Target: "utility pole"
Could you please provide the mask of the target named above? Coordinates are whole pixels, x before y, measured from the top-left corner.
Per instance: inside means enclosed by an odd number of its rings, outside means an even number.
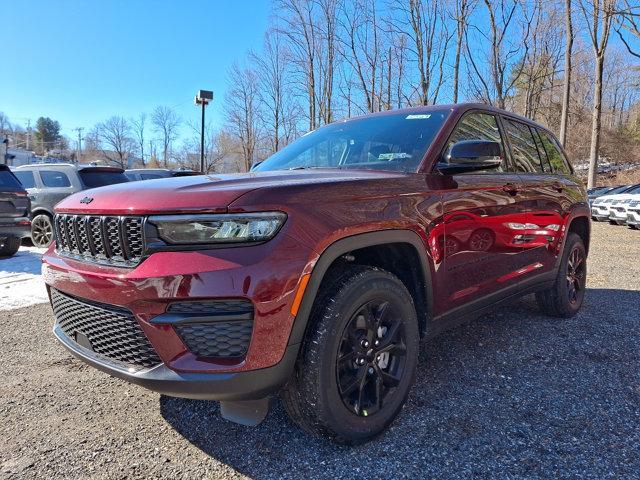
[[[199,90],[195,98],[195,105],[201,105],[201,134],[200,157],[200,173],[205,173],[204,137],[205,123],[205,108],[208,103],[213,100],[213,91]]]
[[[82,152],[82,131],[85,129],[82,127],[77,127],[73,130],[77,132],[78,136],[77,145],[77,150],[76,163],[80,163]]]
[[[31,120],[29,119],[27,119],[27,123],[26,140],[26,150],[28,151],[30,150],[31,130]]]

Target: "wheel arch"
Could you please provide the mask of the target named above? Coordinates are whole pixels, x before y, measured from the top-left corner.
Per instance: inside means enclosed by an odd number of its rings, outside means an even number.
[[[415,267],[411,272],[412,280],[409,280],[409,275],[398,275],[395,271],[390,272],[399,276],[414,298],[416,309],[420,322],[421,333],[424,333],[432,314],[433,297],[430,264],[424,245],[419,235],[411,230],[386,230],[359,234],[343,238],[333,243],[323,251],[313,268],[295,319],[289,339],[289,345],[301,343],[305,337],[313,305],[323,283],[332,267],[351,260],[346,260],[342,257],[359,255],[370,259],[374,248],[386,249],[396,247],[400,248],[399,252],[412,253],[418,261],[409,263]],[[385,268],[378,262],[373,262],[373,266],[378,266]],[[372,265],[371,260],[361,264]]]

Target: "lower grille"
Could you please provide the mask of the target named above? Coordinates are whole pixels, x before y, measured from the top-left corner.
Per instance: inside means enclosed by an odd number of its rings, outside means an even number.
[[[202,357],[235,358],[244,356],[247,351],[251,336],[253,326],[251,321],[237,321],[233,322],[221,322],[189,324],[176,327],[177,332],[189,350],[197,356]]]
[[[184,343],[191,352],[199,357],[238,358],[246,355],[251,338],[253,327],[253,306],[250,301],[237,299],[239,300],[213,300],[178,302],[169,305],[167,312],[187,317],[207,317],[207,322],[194,321],[194,323],[177,324],[174,328]]]
[[[130,366],[150,368],[162,362],[139,326],[137,321],[131,312],[125,309],[109,305],[89,303],[51,289],[51,300],[56,321],[63,333],[71,340],[105,357],[110,360]]]

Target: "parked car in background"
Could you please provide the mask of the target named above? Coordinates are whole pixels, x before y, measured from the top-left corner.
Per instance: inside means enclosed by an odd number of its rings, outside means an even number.
[[[636,195],[629,203],[627,209],[627,220],[626,224],[632,229],[640,229],[640,195]]]
[[[0,164],[0,257],[12,256],[18,251],[22,238],[29,236],[30,230],[30,201],[26,191],[19,181],[13,174],[7,166]]]
[[[54,334],[66,348],[88,364],[117,377],[172,396],[220,401],[223,417],[253,426],[267,415],[270,394],[280,392],[286,412],[303,428],[344,443],[362,443],[383,432],[401,411],[417,372],[420,340],[480,314],[499,301],[534,292],[541,311],[556,317],[571,317],[579,311],[584,298],[590,227],[587,195],[553,133],[527,119],[489,106],[461,104],[382,112],[331,124],[305,135],[258,165],[251,173],[175,178],[105,187],[69,197],[56,206],[56,247],[43,254],[43,272],[55,317]]]
[[[135,181],[155,179],[187,176],[200,175],[200,172],[189,170],[178,169],[174,170],[170,169],[130,169],[125,171],[125,175],[129,178],[130,181]]]
[[[591,216],[593,220],[600,221],[609,221],[610,211],[611,204],[619,197],[616,196],[624,194],[638,185],[626,185],[615,188],[606,194],[594,199],[591,205]]]
[[[595,199],[599,197],[607,194],[619,187],[611,186],[606,187],[600,187],[592,188],[587,190],[588,196],[589,206],[591,207]]]
[[[28,192],[32,207],[32,217],[30,236],[34,245],[38,247],[48,247],[53,240],[53,217],[55,204],[72,194],[83,190],[130,181],[125,175],[123,169],[115,167],[65,164],[32,164],[14,168],[13,172]]]
[[[627,209],[630,202],[638,198],[640,194],[640,185],[628,190],[621,194],[616,195],[612,202],[609,203],[609,209],[610,213],[609,220],[611,224],[623,225],[627,224],[628,215],[627,214]]]

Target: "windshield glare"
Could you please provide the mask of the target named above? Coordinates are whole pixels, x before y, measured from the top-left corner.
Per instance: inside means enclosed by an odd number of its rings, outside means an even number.
[[[368,117],[331,124],[307,134],[255,167],[254,171],[319,168],[365,169],[416,172],[430,144],[449,114],[449,110],[433,110],[422,113],[402,113]]]

